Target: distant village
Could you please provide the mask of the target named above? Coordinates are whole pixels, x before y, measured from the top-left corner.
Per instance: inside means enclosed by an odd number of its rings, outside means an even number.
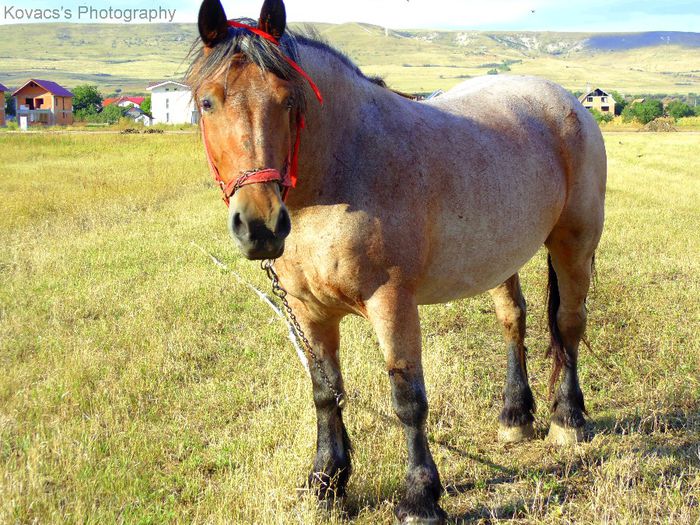
[[[9,121],[20,130],[28,130],[33,127],[69,126],[77,122],[103,124],[110,124],[122,119],[130,120],[143,126],[197,124],[199,119],[190,88],[182,81],[166,80],[152,83],[145,87],[148,96],[132,96],[119,94],[103,99],[96,86],[84,85],[75,87],[72,91],[51,80],[29,79],[18,88],[11,90],[0,83],[0,92],[3,101],[9,98],[8,110],[6,116],[6,104],[0,104],[0,127],[5,127]],[[675,119],[698,114],[700,109],[674,99],[663,100],[640,98],[627,99],[618,93],[596,87],[575,93],[582,105],[590,111],[599,123],[612,121],[616,115],[621,115],[624,122],[635,121],[646,124],[665,115]],[[442,94],[440,90],[427,97],[407,95],[415,99],[430,98]]]
[[[137,96],[119,95],[103,99],[95,86],[81,86],[74,88],[73,92],[54,81],[31,78],[12,91],[0,82],[0,94],[4,103],[8,92],[14,103],[6,116],[5,104],[0,104],[0,126],[5,127],[8,121],[15,122],[19,129],[24,130],[40,126],[67,126],[83,120],[109,123],[123,118],[147,126],[158,124],[198,124],[198,113],[195,109],[190,88],[184,83],[171,80],[156,82],[146,86],[147,96]],[[101,114],[108,118],[99,118]]]

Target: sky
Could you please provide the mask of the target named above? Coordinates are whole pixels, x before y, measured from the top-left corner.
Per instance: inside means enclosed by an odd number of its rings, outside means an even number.
[[[364,22],[397,29],[447,29],[627,32],[659,30],[666,31],[700,31],[700,0],[587,0],[581,1],[549,0],[287,0],[286,5],[289,22]],[[141,0],[0,0],[0,24],[36,21],[36,9],[53,10],[43,12],[44,21],[99,22],[118,22],[122,20],[96,12],[102,9],[157,9],[164,9],[153,22],[194,22],[199,5],[197,0],[159,0],[146,4]],[[229,18],[247,17],[256,18],[263,0],[223,0],[223,4]],[[66,10],[71,10],[72,18],[66,19]],[[24,10],[31,10],[32,14],[19,15]],[[80,5],[84,8],[79,20],[78,13]]]

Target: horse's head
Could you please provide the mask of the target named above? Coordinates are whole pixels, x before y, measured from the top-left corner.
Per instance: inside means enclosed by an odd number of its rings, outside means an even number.
[[[295,178],[296,163],[295,146],[302,126],[304,99],[302,72],[293,60],[296,53],[294,38],[285,34],[286,20],[285,8],[282,0],[265,0],[258,23],[251,20],[229,22],[219,0],[204,0],[200,8],[198,24],[202,44],[187,75],[200,113],[203,138],[212,171],[224,192],[224,200],[229,206],[229,228],[233,238],[245,256],[250,259],[277,258],[283,253],[285,240],[291,229],[290,218],[282,197]]]

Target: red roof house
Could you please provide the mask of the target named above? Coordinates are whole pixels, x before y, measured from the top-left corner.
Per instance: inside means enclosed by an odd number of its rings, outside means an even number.
[[[102,106],[106,107],[110,105],[115,104],[121,107],[125,107],[132,106],[139,108],[144,101],[146,97],[141,97],[119,96],[121,97],[108,98],[103,100]]]

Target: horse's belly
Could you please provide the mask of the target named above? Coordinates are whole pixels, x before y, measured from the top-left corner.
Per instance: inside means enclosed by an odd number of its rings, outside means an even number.
[[[494,245],[470,248],[465,245],[461,251],[444,250],[432,260],[417,290],[417,300],[419,304],[435,304],[477,295],[497,286],[514,274],[532,258],[547,237],[547,232],[522,241],[516,248],[510,247],[501,251]]]
[[[445,207],[438,214],[430,245],[430,253],[416,292],[419,304],[439,303],[479,294],[499,285],[515,273],[532,258],[548,237],[559,217],[565,201],[563,178],[555,175],[548,177],[548,183],[533,187],[533,180],[526,174],[521,174],[523,179],[513,182],[513,189],[517,190],[520,182],[526,187],[538,189],[523,193],[529,197],[507,203],[496,201],[478,206],[471,199],[471,195],[466,193],[460,208],[451,202],[449,208]]]

